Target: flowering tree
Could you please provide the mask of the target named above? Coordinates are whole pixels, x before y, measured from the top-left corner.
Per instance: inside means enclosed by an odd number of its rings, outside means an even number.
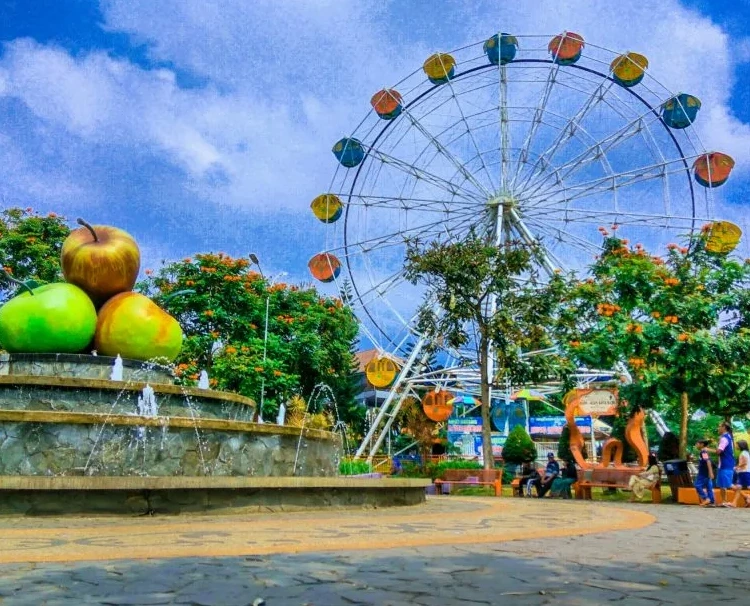
[[[63,280],[60,262],[60,254],[63,242],[70,231],[64,218],[52,213],[42,217],[31,209],[10,208],[0,212],[0,265],[11,275],[20,281],[33,280],[39,283],[47,283]],[[0,303],[15,295],[15,285],[4,282],[0,286]]]
[[[690,403],[727,415],[750,410],[750,307],[746,289],[750,275],[750,265],[707,250],[708,232],[690,237],[685,246],[669,245],[665,258],[649,255],[639,243],[631,247],[628,241],[602,230],[604,238],[603,251],[591,268],[591,277],[577,284],[561,316],[561,341],[577,363],[596,368],[610,368],[623,363],[634,381],[622,387],[621,394],[633,407],[651,407],[661,403],[680,409],[680,455],[685,457]]]
[[[353,381],[354,359],[352,348],[359,328],[350,310],[338,299],[320,296],[314,288],[282,284],[271,284],[260,274],[251,270],[249,260],[220,254],[200,254],[166,265],[156,273],[146,269],[147,279],[138,288],[156,301],[179,321],[185,334],[183,349],[178,359],[177,372],[185,382],[196,381],[201,368],[210,373],[212,386],[246,395],[260,402],[263,394],[265,416],[275,415],[280,404],[296,393],[308,398],[317,384],[324,383],[331,388],[342,415],[360,417],[353,405],[354,385]],[[181,290],[192,291],[183,297],[166,297]],[[268,331],[265,339],[266,305],[268,305]]]

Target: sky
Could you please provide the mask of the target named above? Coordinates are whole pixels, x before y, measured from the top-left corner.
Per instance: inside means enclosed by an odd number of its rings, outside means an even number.
[[[306,260],[325,247],[325,237],[309,211],[310,200],[327,189],[338,165],[330,150],[334,142],[352,132],[369,110],[370,95],[419,68],[429,54],[483,40],[499,29],[518,34],[550,34],[569,29],[606,48],[640,51],[651,59],[650,74],[671,91],[690,91],[704,102],[698,131],[705,146],[730,153],[738,163],[729,183],[720,191],[717,207],[724,217],[740,222],[746,221],[750,175],[750,0],[727,2],[681,0],[601,2],[597,0],[505,2],[491,1],[375,0],[0,0],[0,194],[4,206],[21,206],[121,227],[133,234],[142,248],[143,269],[199,252],[220,251],[233,255],[257,254],[267,275],[288,274],[288,281],[307,281]]]

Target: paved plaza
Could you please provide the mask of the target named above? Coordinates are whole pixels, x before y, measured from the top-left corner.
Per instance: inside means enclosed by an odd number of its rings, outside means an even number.
[[[686,506],[517,499],[438,497],[421,506],[392,509],[262,514],[238,516],[51,518],[0,518],[0,605],[157,604],[210,605],[306,605],[311,606],[362,605],[541,604],[590,605],[612,603],[643,605],[729,602],[746,605],[750,599],[750,514],[747,510],[707,509]]]

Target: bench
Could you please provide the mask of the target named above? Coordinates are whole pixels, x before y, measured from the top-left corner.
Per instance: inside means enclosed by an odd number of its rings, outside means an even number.
[[[594,487],[624,489],[628,489],[630,477],[641,472],[641,469],[605,468],[595,468],[588,470],[579,471],[579,480],[574,486],[576,499],[592,500],[591,489]],[[659,480],[651,489],[653,503],[661,503],[661,481]],[[587,474],[591,479],[586,479]]]
[[[496,479],[490,482],[481,481],[477,478],[467,478],[466,480],[456,481],[448,481],[437,479],[434,482],[435,490],[437,495],[449,494],[453,485],[463,485],[473,487],[486,485],[494,487],[495,495],[497,497],[501,496],[502,487],[502,483],[500,479]]]

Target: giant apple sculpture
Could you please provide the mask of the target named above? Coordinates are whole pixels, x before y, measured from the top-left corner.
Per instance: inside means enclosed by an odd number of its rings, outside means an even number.
[[[163,310],[146,296],[133,292],[126,292],[114,296],[103,305],[99,312],[95,337],[95,346],[98,353],[110,356],[119,355],[124,358],[145,361],[162,358],[172,361],[177,357],[182,346],[183,332],[177,320]]]
[[[80,287],[99,305],[115,295],[132,290],[140,268],[140,251],[134,239],[125,231],[111,226],[91,225],[79,218],[77,222],[83,226],[71,232],[63,244],[61,255],[61,263],[64,276],[67,281]]]
[[[53,283],[34,288],[22,283],[26,291],[16,296],[0,307],[0,345],[10,353],[77,353],[84,350],[94,336],[97,320],[96,308],[85,292],[73,284],[61,283]]]

